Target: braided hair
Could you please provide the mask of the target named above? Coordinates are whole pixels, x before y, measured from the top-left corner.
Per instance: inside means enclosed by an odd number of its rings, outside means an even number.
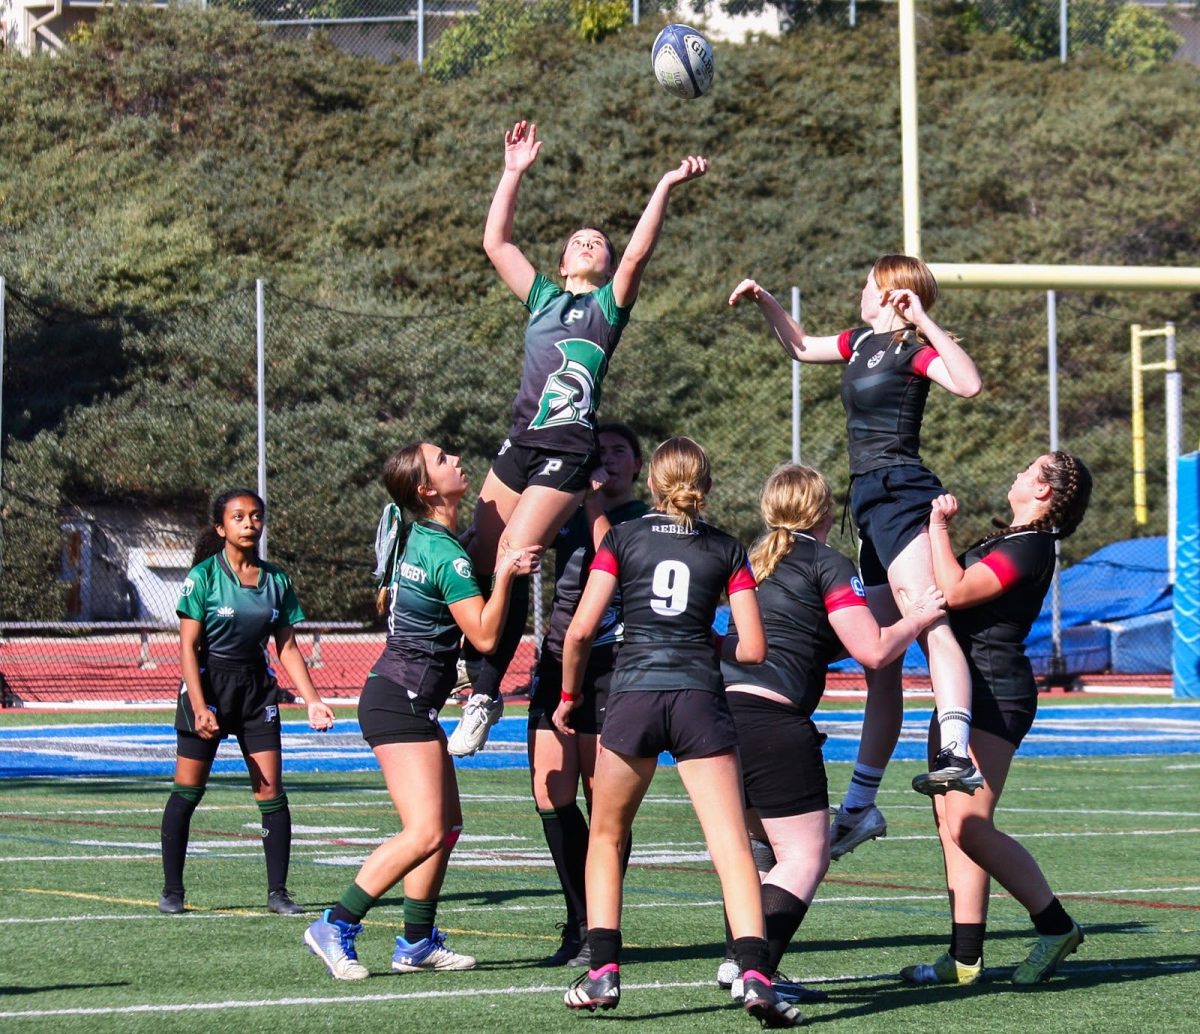
[[[1052,533],[1057,540],[1070,536],[1082,521],[1089,503],[1092,487],[1092,475],[1082,460],[1066,452],[1058,451],[1048,454],[1041,467],[1040,480],[1051,488],[1049,505],[1045,513],[1035,521],[1020,526],[1006,526],[997,520],[993,521],[999,529],[980,540],[979,545],[1016,532],[1029,531],[1042,531]]]

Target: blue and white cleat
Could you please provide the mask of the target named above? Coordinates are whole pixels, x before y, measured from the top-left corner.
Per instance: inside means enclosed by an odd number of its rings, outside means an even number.
[[[355,946],[355,938],[363,930],[360,923],[350,924],[343,921],[331,919],[331,910],[326,909],[319,918],[311,924],[304,934],[303,941],[309,951],[321,959],[333,977],[340,980],[360,980],[369,977],[369,970],[358,961]]]
[[[392,960],[392,969],[398,972],[449,971],[457,971],[473,969],[476,964],[476,958],[457,953],[445,946],[445,935],[434,926],[430,937],[411,944],[402,937],[396,936],[396,945]]]

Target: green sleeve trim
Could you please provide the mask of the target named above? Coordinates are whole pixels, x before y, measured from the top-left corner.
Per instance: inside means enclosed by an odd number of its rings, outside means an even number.
[[[563,289],[543,274],[537,273],[525,303],[526,307],[530,313],[535,313],[539,310],[552,298],[558,294],[563,293]]]
[[[596,291],[593,296],[609,324],[618,329],[623,329],[628,323],[633,304],[623,307],[616,304],[613,292],[612,280]]]

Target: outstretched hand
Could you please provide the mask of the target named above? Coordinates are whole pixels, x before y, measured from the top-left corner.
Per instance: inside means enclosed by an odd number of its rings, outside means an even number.
[[[689,155],[674,169],[665,174],[661,181],[669,188],[692,179],[702,176],[707,172],[709,162],[705,157],[696,155]]]
[[[744,298],[757,302],[766,292],[754,279],[746,278],[737,285],[729,297],[728,304],[732,306]]]
[[[931,503],[931,524],[947,526],[957,513],[959,505],[955,496],[947,493],[937,496]]]
[[[504,139],[505,149],[504,154],[506,171],[523,173],[534,163],[543,143],[538,140],[536,124],[523,120],[514,124],[513,129],[505,132]]]

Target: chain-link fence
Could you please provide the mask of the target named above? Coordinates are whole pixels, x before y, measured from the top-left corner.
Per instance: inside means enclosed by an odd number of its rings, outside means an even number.
[[[250,288],[154,320],[80,317],[28,299],[9,287],[3,342],[3,551],[0,556],[0,668],[10,700],[171,697],[179,684],[174,604],[211,499],[226,487],[257,484],[256,292]],[[507,427],[508,409],[520,371],[523,310],[515,301],[423,316],[370,315],[324,308],[267,289],[264,296],[268,553],[295,578],[310,623],[302,628],[302,645],[323,693],[356,693],[384,638],[372,607],[372,535],[385,495],[378,476],[385,456],[405,442],[427,438],[459,453],[478,487]],[[791,373],[754,313],[738,309],[707,323],[632,320],[605,381],[602,416],[631,423],[647,449],[670,434],[690,433],[710,449],[716,478],[710,517],[748,542],[758,533],[757,494],[768,472],[793,452]],[[1148,523],[1135,523],[1130,465],[1129,317],[1066,298],[1058,304],[1060,445],[1086,458],[1098,478],[1092,515],[1063,551],[1068,566],[1115,541],[1136,538],[1136,549],[1106,563],[1164,578],[1166,517],[1164,396],[1160,378],[1145,376]],[[1006,516],[1005,492],[1015,473],[1048,446],[1050,418],[1044,301],[1014,294],[1002,317],[971,320],[969,306],[948,302],[948,322],[978,357],[989,390],[971,402],[933,392],[924,427],[926,460],[963,502],[960,536],[983,534],[992,516]],[[846,492],[845,434],[837,367],[805,367],[799,391],[802,459],[826,471],[840,499]],[[1197,376],[1198,328],[1180,324],[1176,334],[1183,377]],[[846,526],[834,528],[831,544],[851,554],[856,546]],[[526,650],[508,685],[527,678],[530,658]],[[1182,432],[1192,442],[1198,429],[1192,420]]]
[[[240,9],[286,38],[321,36],[340,49],[385,61],[412,60],[438,79],[458,78],[503,59],[519,48],[531,30],[551,26],[586,44],[646,19],[696,21],[718,40],[741,41],[757,33],[774,34],[795,31],[815,22],[854,29],[894,6],[894,0],[611,0],[209,0],[212,4]],[[922,21],[953,23],[961,29],[1005,34],[1019,53],[1033,60],[1066,60],[1090,50],[1105,53],[1135,67],[1152,67],[1168,60],[1183,48],[1190,54],[1196,35],[1191,13],[1162,3],[1135,3],[1128,0],[960,0],[950,6],[921,10]]]

